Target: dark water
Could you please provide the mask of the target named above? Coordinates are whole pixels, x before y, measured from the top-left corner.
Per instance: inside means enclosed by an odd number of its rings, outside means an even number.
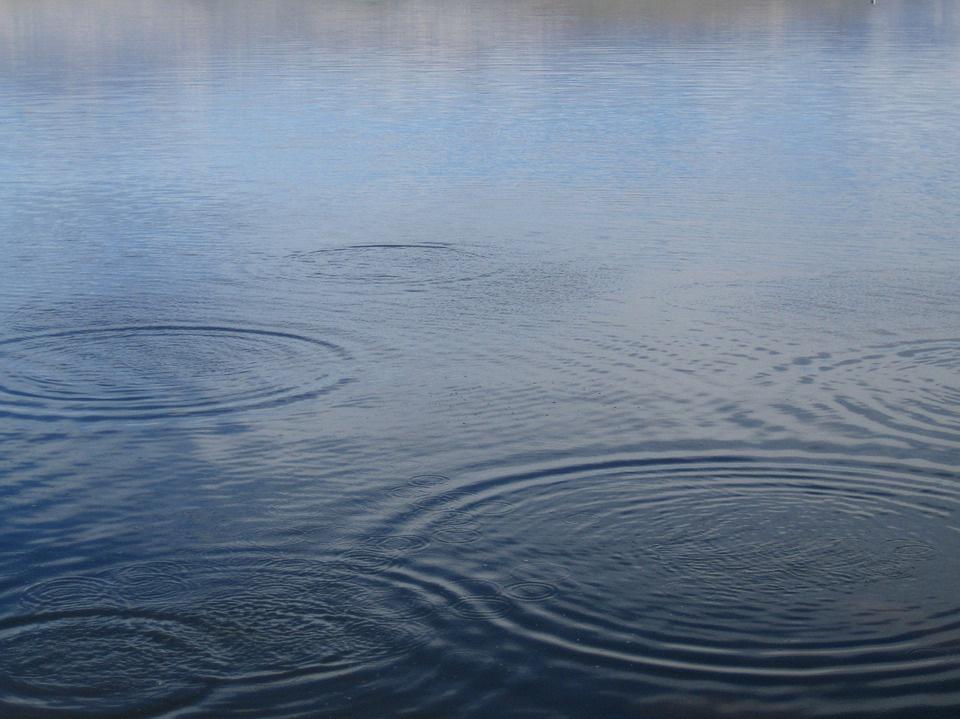
[[[217,0],[0,0],[0,717],[648,717],[655,718],[958,717],[960,705],[960,4],[951,0],[635,0],[332,2]]]

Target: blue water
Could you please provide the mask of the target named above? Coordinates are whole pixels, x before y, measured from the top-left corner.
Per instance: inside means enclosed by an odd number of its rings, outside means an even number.
[[[330,0],[0,0],[0,717],[306,717],[768,719],[803,717],[958,717],[960,704],[960,5],[954,0],[511,0]]]

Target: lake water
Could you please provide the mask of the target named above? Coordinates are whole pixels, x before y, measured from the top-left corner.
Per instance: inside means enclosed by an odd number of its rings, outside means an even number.
[[[960,709],[960,3],[950,0],[408,0],[394,2],[273,0],[0,0],[0,717],[302,717],[772,719],[799,717],[957,717]]]

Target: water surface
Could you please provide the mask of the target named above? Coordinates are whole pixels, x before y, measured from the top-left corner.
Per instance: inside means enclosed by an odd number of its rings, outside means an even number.
[[[953,0],[473,1],[0,0],[0,717],[323,717],[955,717],[960,709],[960,9]]]

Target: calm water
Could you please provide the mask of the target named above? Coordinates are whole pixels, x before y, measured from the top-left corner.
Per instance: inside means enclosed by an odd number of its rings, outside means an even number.
[[[398,2],[267,0],[0,0],[0,718],[29,717],[647,718],[958,717],[960,699],[960,2],[944,0],[413,0]]]

